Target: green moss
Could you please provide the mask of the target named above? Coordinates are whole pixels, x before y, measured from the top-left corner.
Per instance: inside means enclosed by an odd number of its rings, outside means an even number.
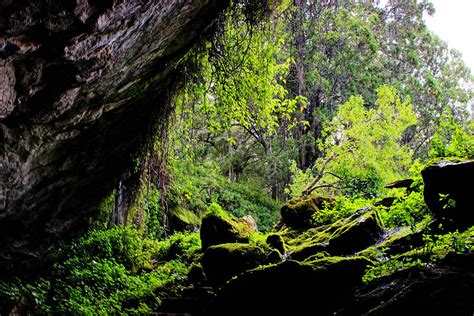
[[[355,236],[359,233],[364,233],[357,228],[363,228],[363,230],[367,230],[368,235],[374,235],[369,237],[374,237],[379,238],[383,230],[383,224],[377,211],[371,211],[363,213],[363,214],[347,224],[340,227],[331,235],[331,239],[333,243],[342,244],[351,242],[352,237],[362,237],[360,236]],[[367,224],[367,227],[365,227],[361,224]]]
[[[203,249],[207,249],[209,246],[226,243],[239,242],[248,242],[250,236],[253,231],[246,223],[237,220],[229,214],[223,211],[224,212],[210,212],[203,218],[200,233]]]
[[[328,252],[324,251],[317,253],[316,254],[309,257],[304,260],[304,262],[308,263],[325,258],[325,257],[329,257],[331,255]]]
[[[258,232],[251,232],[249,235],[249,243],[255,244],[263,247],[267,246],[267,244],[266,242],[268,234],[266,234]]]
[[[474,249],[474,226],[462,233],[456,232],[441,235],[435,235],[423,234],[424,245],[420,246],[400,254],[388,255],[386,249],[390,250],[390,245],[386,246],[389,248],[374,248],[363,252],[368,255],[373,255],[374,262],[369,268],[364,276],[364,281],[368,282],[374,279],[390,275],[398,271],[410,268],[416,266],[426,267],[434,264],[445,258],[449,254],[458,253],[471,253]],[[405,233],[397,237],[409,236]]]
[[[176,207],[178,208],[173,209],[172,214],[174,216],[184,223],[186,224],[198,226],[199,225],[201,220],[198,215],[191,211],[185,208],[181,207]]]
[[[215,300],[215,304],[220,308],[212,310],[222,312],[232,306],[233,312],[237,311],[241,314],[246,314],[244,309],[250,306],[257,308],[258,314],[279,314],[283,313],[292,315],[308,313],[310,311],[317,314],[330,315],[336,310],[340,310],[341,300],[353,298],[354,286],[361,284],[361,277],[370,261],[362,257],[345,258],[341,257],[330,257],[307,263],[290,260],[258,267],[237,276],[223,286]],[[249,305],[240,306],[244,302]]]
[[[345,255],[352,254],[376,243],[383,233],[383,228],[377,211],[362,211],[347,218],[340,220],[333,224],[324,228],[324,230],[311,230],[310,232],[315,234],[306,233],[296,240],[289,244],[290,256],[296,260],[303,260],[322,251],[326,251],[333,255]]]
[[[303,263],[304,265],[308,265],[315,269],[319,270],[322,269],[326,269],[330,266],[337,265],[343,267],[352,266],[357,269],[363,271],[365,267],[373,263],[373,262],[365,257],[361,256],[344,257],[336,256],[325,256],[321,258],[316,258],[313,260],[308,260]]]
[[[278,250],[281,254],[285,254],[286,252],[286,246],[284,240],[281,235],[277,234],[270,234],[266,239],[266,243],[272,248]]]
[[[268,263],[269,259],[264,248],[258,246],[253,244],[231,243],[223,244],[211,246],[206,250],[202,259],[202,266],[207,277],[210,283],[215,286],[219,286],[234,276],[246,271]]]
[[[464,162],[469,160],[468,158],[456,157],[443,157],[439,158],[435,158],[430,160],[425,166],[425,168],[437,166],[439,164],[443,162],[453,163],[457,163]]]
[[[281,209],[281,214],[283,222],[289,227],[295,229],[305,229],[310,227],[314,225],[314,214],[318,212],[322,212],[321,210],[325,208],[329,205],[334,203],[334,198],[329,198],[317,196],[309,196],[309,197],[292,200],[286,203]]]
[[[381,242],[377,244],[367,248],[359,252],[358,254],[373,259],[390,254],[402,253],[406,251],[411,248],[419,246],[422,238],[422,234],[427,224],[423,222],[424,223],[420,223],[413,227],[406,226],[387,233],[387,236]]]

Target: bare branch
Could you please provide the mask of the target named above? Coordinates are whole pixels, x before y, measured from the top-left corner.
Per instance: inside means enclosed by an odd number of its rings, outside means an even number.
[[[336,158],[336,155],[334,154],[330,156],[324,161],[324,162],[318,174],[308,187],[302,192],[302,196],[306,196],[310,194],[315,188],[315,186],[323,177],[326,174],[325,170],[329,162]],[[332,175],[335,175],[331,173],[329,173]],[[335,176],[339,178],[341,177]]]

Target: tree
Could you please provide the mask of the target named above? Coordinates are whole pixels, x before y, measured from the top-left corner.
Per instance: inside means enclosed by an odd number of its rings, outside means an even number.
[[[407,173],[411,164],[412,152],[408,146],[402,143],[403,133],[418,122],[409,97],[404,99],[399,96],[394,88],[383,86],[377,89],[375,105],[370,107],[365,106],[366,102],[361,96],[353,96],[345,103],[338,108],[337,113],[330,123],[325,124],[324,131],[327,135],[319,146],[323,156],[318,159],[314,166],[316,176],[303,193],[308,194],[315,190],[328,193],[343,193],[347,195],[369,198],[376,197],[386,183],[397,179]]]

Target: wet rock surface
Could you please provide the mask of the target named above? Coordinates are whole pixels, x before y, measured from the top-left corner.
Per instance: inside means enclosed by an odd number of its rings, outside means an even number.
[[[172,86],[177,61],[199,37],[228,2],[207,0],[185,1],[140,1],[136,0],[108,1],[20,1],[0,1],[0,268],[1,274],[33,268],[43,252],[56,240],[70,237],[87,224],[88,210],[109,192],[121,174],[133,165],[133,157],[142,147],[155,121],[167,118],[166,93]]]

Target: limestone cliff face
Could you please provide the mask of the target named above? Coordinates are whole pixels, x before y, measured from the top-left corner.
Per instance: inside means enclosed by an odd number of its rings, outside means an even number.
[[[166,112],[160,98],[165,93],[179,58],[185,53],[221,10],[227,6],[227,1],[217,0],[24,0],[0,0],[0,275],[30,267],[54,240],[69,236],[83,225],[89,215],[88,210],[108,192],[116,179],[131,163],[131,156],[146,137],[151,123]]]

